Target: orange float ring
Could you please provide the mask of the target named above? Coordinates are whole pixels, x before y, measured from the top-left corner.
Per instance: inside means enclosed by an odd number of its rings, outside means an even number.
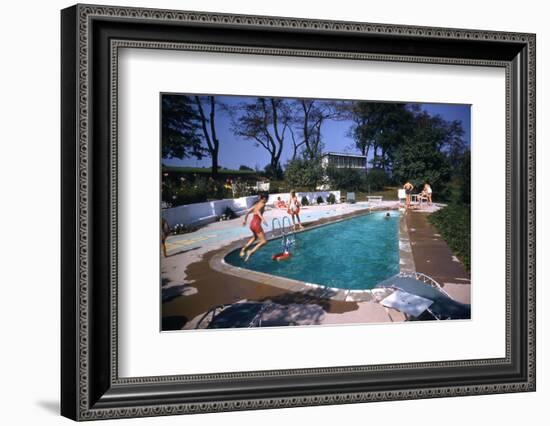
[[[272,256],[272,260],[276,261],[285,260],[289,259],[291,256],[290,252],[281,252],[283,253],[278,253]]]

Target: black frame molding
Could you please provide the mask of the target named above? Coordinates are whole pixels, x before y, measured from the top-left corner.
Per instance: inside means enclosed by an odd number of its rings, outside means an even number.
[[[85,420],[390,400],[527,391],[535,391],[535,35],[531,34],[347,22],[84,5],[77,5],[61,11],[61,99],[62,221],[61,344],[61,414],[75,420]],[[506,229],[506,358],[368,366],[355,366],[178,376],[119,378],[117,362],[117,129],[117,50],[125,47],[229,52],[242,54],[289,55],[367,60],[502,67],[506,70],[507,138],[506,190],[507,194]]]

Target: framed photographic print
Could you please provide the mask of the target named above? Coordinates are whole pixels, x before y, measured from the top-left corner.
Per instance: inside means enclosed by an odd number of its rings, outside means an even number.
[[[62,414],[75,420],[132,417],[528,391],[535,391],[535,35],[502,32],[84,5],[77,5],[61,11],[62,42]]]

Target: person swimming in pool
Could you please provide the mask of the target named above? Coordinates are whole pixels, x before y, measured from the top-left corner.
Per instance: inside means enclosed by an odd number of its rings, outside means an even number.
[[[244,261],[248,261],[249,257],[264,245],[267,243],[266,237],[262,227],[262,221],[266,226],[268,225],[263,216],[268,196],[264,194],[261,194],[259,199],[247,212],[243,222],[243,226],[246,226],[248,217],[252,212],[253,217],[250,223],[250,230],[252,231],[253,235],[246,244],[242,248],[240,252],[240,257],[244,257]],[[257,244],[253,248],[248,251],[249,247],[257,240],[259,240]]]
[[[297,196],[295,191],[291,191],[290,195],[291,195],[289,206],[287,212],[291,216],[294,230],[296,230],[296,225],[297,227],[296,220],[297,220],[299,228],[302,229],[304,228],[301,222],[299,214],[300,208],[300,203]]]

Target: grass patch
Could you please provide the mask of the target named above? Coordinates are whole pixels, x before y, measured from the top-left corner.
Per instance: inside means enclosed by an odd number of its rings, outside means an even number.
[[[355,191],[355,195],[356,201],[366,201],[368,196],[382,196],[384,201],[397,201],[398,199],[397,194],[398,196],[398,187],[385,187],[384,190],[378,191],[365,192],[361,191]],[[347,191],[341,191],[341,195],[345,198],[347,194]],[[348,192],[353,192],[352,190]]]
[[[451,204],[446,207],[428,216],[429,222],[434,225],[447,243],[453,252],[462,263],[467,270],[470,271],[470,230],[470,206],[462,204]]]

